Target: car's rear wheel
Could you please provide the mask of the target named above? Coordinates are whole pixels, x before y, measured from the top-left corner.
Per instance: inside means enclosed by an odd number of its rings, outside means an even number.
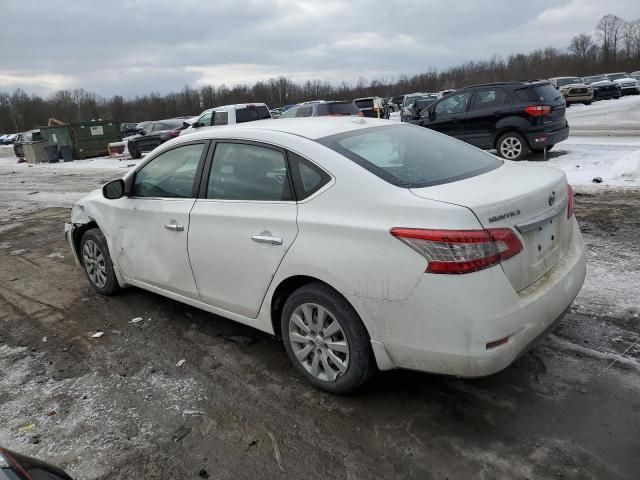
[[[587,106],[592,104],[592,101],[586,101],[588,102],[583,102],[584,105],[588,105]]]
[[[529,147],[524,137],[516,132],[508,132],[500,137],[496,146],[499,156],[508,160],[517,161],[522,160],[529,152]]]
[[[138,151],[135,147],[131,146],[129,146],[129,152],[131,156],[133,159],[137,159],[141,158],[141,152]]]
[[[96,291],[104,295],[112,295],[119,291],[120,289],[108,250],[106,239],[99,229],[95,228],[86,231],[81,239],[80,252],[84,269],[88,279],[91,284]]]
[[[288,355],[295,368],[313,385],[323,390],[338,394],[351,392],[368,380],[375,371],[375,362],[372,354],[366,329],[355,311],[345,298],[328,286],[318,281],[306,285],[293,292],[284,304],[281,319],[281,329],[284,345]]]

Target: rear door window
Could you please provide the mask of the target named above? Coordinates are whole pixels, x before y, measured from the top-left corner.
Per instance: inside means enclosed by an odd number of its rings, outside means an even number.
[[[351,131],[323,138],[317,141],[358,164],[373,174],[394,185],[406,188],[418,188],[448,183],[482,174],[502,166],[502,161],[491,155],[467,144],[437,133],[427,128],[409,125],[391,125]]]
[[[271,118],[268,109],[264,106],[248,106],[245,108],[241,108],[236,110],[236,123],[241,123],[263,119],[267,118]]]
[[[253,201],[283,201],[292,199],[291,191],[286,160],[283,151],[256,145],[239,143],[218,143],[215,149],[213,164],[208,182],[207,193],[207,198],[214,199]]]
[[[534,92],[537,100],[542,101],[555,101],[561,99],[562,95],[559,91],[550,84],[544,85],[537,85],[532,88]]]
[[[491,88],[489,89],[485,89],[477,90],[471,110],[478,111],[492,109],[502,106],[510,102],[509,97],[503,89],[499,88]]]

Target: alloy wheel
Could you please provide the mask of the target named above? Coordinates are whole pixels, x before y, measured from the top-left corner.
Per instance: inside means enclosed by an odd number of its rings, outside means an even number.
[[[517,158],[521,153],[523,148],[522,144],[519,139],[513,137],[509,137],[502,141],[500,148],[500,152],[504,158],[510,159]]]
[[[340,324],[336,319],[326,308],[314,303],[304,303],[295,309],[289,321],[289,341],[294,354],[299,363],[313,376],[322,381],[333,382],[347,371],[349,364],[349,345],[345,334]]]
[[[83,250],[83,261],[85,269],[92,283],[98,288],[104,288],[107,282],[107,271],[104,256],[97,244],[92,240],[87,240],[84,245]]]

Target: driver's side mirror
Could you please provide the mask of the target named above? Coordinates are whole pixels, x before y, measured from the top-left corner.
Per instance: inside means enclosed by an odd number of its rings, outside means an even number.
[[[204,124],[198,121],[193,124],[192,125],[193,128],[199,128],[203,126],[204,126]]]
[[[183,121],[183,127],[186,128],[190,127],[192,125],[188,123],[189,122]]]
[[[138,134],[143,136],[147,134],[146,133],[145,130],[141,129],[139,131],[138,129]]]
[[[124,196],[125,190],[125,184],[123,179],[118,179],[108,183],[104,185],[102,189],[103,195],[106,199],[113,200],[118,199]]]

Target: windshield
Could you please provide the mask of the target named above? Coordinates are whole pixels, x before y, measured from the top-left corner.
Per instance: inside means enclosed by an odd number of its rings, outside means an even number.
[[[607,76],[611,81],[615,80],[628,77],[628,74],[624,73],[619,73],[615,74],[608,74]]]
[[[577,77],[571,77],[573,78],[558,79],[557,82],[558,87],[565,86],[565,85],[578,84],[582,83],[581,79]]]
[[[357,130],[322,138],[318,142],[341,154],[382,179],[394,185],[406,188],[418,188],[448,183],[485,173],[501,166],[502,161],[465,143],[425,128],[411,125],[391,125]]]

